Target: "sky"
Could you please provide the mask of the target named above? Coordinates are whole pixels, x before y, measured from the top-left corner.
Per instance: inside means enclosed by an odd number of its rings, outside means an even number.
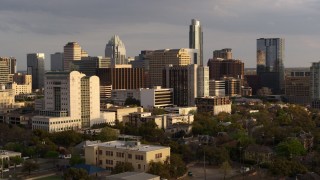
[[[127,56],[137,56],[141,50],[150,50],[172,48],[188,48],[189,26],[193,18],[200,20],[203,29],[204,39],[204,62],[212,57],[213,50],[232,48],[234,58],[243,60],[246,68],[256,67],[256,38],[285,38],[285,58],[284,63],[285,67],[309,67],[312,62],[319,61],[320,53],[320,0],[314,0],[53,0],[0,0],[0,56],[12,56],[17,58],[18,70],[26,70],[26,53],[46,53],[46,69],[50,69],[50,54],[63,51],[63,46],[68,42],[78,42],[85,51],[91,56],[103,56],[106,43],[115,34],[119,35],[126,47]]]

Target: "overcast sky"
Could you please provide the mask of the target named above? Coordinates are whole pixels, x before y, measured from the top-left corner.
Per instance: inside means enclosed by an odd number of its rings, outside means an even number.
[[[125,44],[128,56],[135,56],[139,54],[140,50],[149,49],[179,48],[188,47],[188,35],[189,27],[192,18],[200,19],[204,34],[204,55],[205,61],[212,56],[212,51],[224,48],[232,48],[234,58],[243,60],[246,67],[256,67],[256,39],[262,37],[266,38],[277,37],[285,38],[286,44],[284,65],[288,67],[310,66],[310,62],[320,61],[320,0],[314,0],[49,0],[0,0],[0,56],[13,56],[17,58],[19,70],[26,70],[26,53],[43,52],[46,56],[46,70],[50,65],[50,54],[63,51],[63,46],[70,41],[76,41],[92,56],[103,56],[105,45],[113,34],[118,34]]]

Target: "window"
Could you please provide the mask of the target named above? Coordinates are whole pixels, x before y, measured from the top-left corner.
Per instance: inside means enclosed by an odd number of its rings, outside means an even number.
[[[157,153],[159,154],[155,154],[155,158],[158,159],[158,158],[162,158],[162,153]]]
[[[138,165],[138,169],[141,169],[141,165],[139,163]]]
[[[106,164],[111,165],[113,165],[113,160],[106,160]]]
[[[113,156],[113,152],[111,151],[106,151],[106,156]]]
[[[102,155],[102,150],[99,150],[99,155]]]
[[[135,155],[135,159],[138,160],[143,160],[143,155]]]
[[[124,153],[118,152],[116,152],[116,157],[122,157],[123,158],[124,157]]]
[[[128,158],[131,159],[132,159],[132,154],[128,154]]]

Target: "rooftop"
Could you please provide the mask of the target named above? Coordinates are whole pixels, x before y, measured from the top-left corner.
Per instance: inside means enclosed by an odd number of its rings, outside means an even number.
[[[123,173],[117,174],[105,177],[107,178],[105,179],[109,179],[126,180],[147,180],[152,179],[159,178],[159,176],[155,175],[142,172],[125,172]]]
[[[89,145],[90,146],[94,146],[105,147],[121,149],[136,150],[134,151],[146,152],[158,150],[168,148],[170,147],[161,146],[151,145],[140,144],[140,142],[138,141],[123,141],[115,140],[117,141],[112,141],[100,143]]]

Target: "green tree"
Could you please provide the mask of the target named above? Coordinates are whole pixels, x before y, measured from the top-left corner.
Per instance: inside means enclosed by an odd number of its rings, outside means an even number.
[[[166,165],[161,162],[155,162],[151,161],[149,164],[149,168],[148,173],[160,176],[162,178],[170,178],[170,172],[168,167],[167,169],[168,164],[166,164]]]
[[[35,171],[35,170],[39,169],[39,164],[33,160],[29,159],[29,160],[24,161],[22,168],[23,173],[24,172],[28,172],[30,176],[31,172],[31,171]]]
[[[80,164],[85,163],[85,159],[83,158],[81,158],[81,156],[77,154],[72,154],[71,159],[70,157],[69,164],[72,166],[78,164]]]
[[[109,127],[106,127],[102,129],[100,133],[99,132],[96,138],[97,140],[101,140],[102,142],[105,141],[110,141],[115,140],[117,139],[119,135],[118,131],[114,129]]]
[[[112,174],[116,174],[124,172],[133,171],[134,171],[134,167],[133,167],[132,163],[126,162],[124,163],[117,163],[116,165],[113,169],[111,173]]]
[[[232,168],[228,161],[226,161],[222,163],[220,167],[220,169],[224,176],[224,180],[226,179],[226,177],[230,172]]]
[[[152,113],[154,115],[161,115],[166,113],[164,109],[158,108],[153,108]]]
[[[128,97],[125,101],[124,105],[127,106],[133,105],[136,106],[140,106],[140,101],[132,97]]]
[[[288,158],[292,158],[293,156],[297,156],[302,155],[306,153],[306,150],[305,150],[303,145],[296,139],[289,139],[289,140],[279,143],[276,148],[276,151],[279,156],[287,157]]]
[[[10,163],[14,165],[14,172],[16,170],[16,166],[22,163],[23,161],[23,159],[21,157],[17,156],[13,157],[10,158]]]
[[[64,179],[67,180],[90,180],[92,179],[89,175],[85,169],[79,168],[81,169],[73,168],[69,168],[64,174]]]
[[[58,132],[51,134],[51,139],[55,144],[60,145],[66,147],[70,147],[75,146],[75,145],[80,143],[83,139],[82,138],[82,134],[79,133],[75,131],[71,130],[70,131],[66,131]]]
[[[177,154],[171,154],[170,159],[170,166],[169,164],[170,170],[170,176],[174,178],[180,177],[181,176],[186,173],[187,169],[186,165],[182,160],[181,156]]]
[[[286,159],[282,158],[275,158],[275,159],[272,163],[270,169],[271,172],[276,175],[293,176],[297,174],[303,174],[307,172],[307,168],[297,161],[290,161]]]

